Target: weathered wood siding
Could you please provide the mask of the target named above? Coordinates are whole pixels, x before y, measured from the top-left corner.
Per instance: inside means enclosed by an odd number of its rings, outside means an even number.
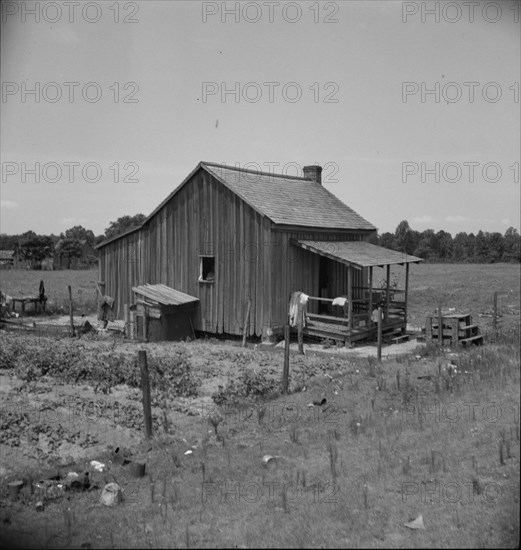
[[[143,228],[108,244],[100,250],[99,279],[105,282],[105,292],[116,299],[116,317],[121,318],[123,314],[123,304],[135,302],[131,287],[146,283],[161,283],[199,298],[200,302],[194,317],[194,329],[216,333],[241,334],[248,297],[252,300],[249,329],[249,334],[261,334],[269,309],[266,279],[267,274],[263,268],[266,263],[262,243],[269,239],[270,222],[246,204],[237,196],[203,170],[199,170],[169,202],[165,204]],[[211,283],[199,282],[200,255],[215,255],[215,281]]]
[[[349,231],[332,232],[275,226],[269,219],[257,212],[236,195],[201,168],[173,197],[160,208],[144,227],[109,243],[100,249],[99,278],[105,282],[105,293],[115,298],[116,317],[123,318],[123,304],[134,304],[133,285],[161,283],[196,297],[200,300],[194,315],[194,329],[214,333],[242,334],[248,299],[252,299],[248,330],[249,335],[266,335],[268,328],[280,329],[287,320],[288,301],[291,291],[300,290],[310,295],[319,296],[319,256],[292,245],[290,239],[347,240],[364,240],[367,234]],[[328,261],[330,297],[347,294],[347,267],[332,261]],[[211,283],[199,282],[200,255],[215,255],[215,281]],[[354,269],[354,287],[362,284],[361,273]]]
[[[271,233],[271,266],[270,311],[268,317],[268,321],[273,330],[279,331],[287,321],[288,315],[288,303],[291,292],[298,290],[315,297],[320,297],[319,278],[319,256],[292,244],[292,240],[318,240],[331,241],[364,240],[369,234],[350,231],[331,232],[307,230],[287,230],[280,228],[276,228]],[[331,298],[342,295],[347,295],[347,266],[328,259],[327,264],[328,277],[327,296]],[[354,269],[353,286],[363,286],[362,271]],[[318,312],[318,302],[310,302],[308,312]]]

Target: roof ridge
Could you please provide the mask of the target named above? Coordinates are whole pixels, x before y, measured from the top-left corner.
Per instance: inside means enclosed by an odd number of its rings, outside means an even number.
[[[212,167],[222,168],[239,172],[244,172],[259,175],[289,179],[311,182],[314,181],[309,178],[304,177],[300,176],[296,176],[280,174],[272,172],[266,172],[262,171],[254,170],[233,166],[227,165],[223,163],[216,163],[201,161],[201,164]]]

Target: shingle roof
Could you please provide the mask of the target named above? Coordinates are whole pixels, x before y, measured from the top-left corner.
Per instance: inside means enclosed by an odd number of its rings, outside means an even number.
[[[168,306],[172,305],[176,306],[193,302],[199,301],[199,299],[162,284],[147,284],[136,287],[132,287],[132,290],[137,294],[162,305]]]
[[[354,265],[358,267],[365,267],[391,265],[396,264],[415,263],[423,261],[422,259],[414,256],[382,247],[363,241],[319,241],[299,240],[294,243],[307,250],[343,263]]]
[[[255,209],[265,215],[277,224],[337,229],[376,230],[374,226],[345,204],[322,185],[309,179],[240,169],[212,163],[202,163],[203,167],[232,190]]]
[[[277,224],[333,229],[376,230],[374,226],[345,204],[322,185],[309,179],[242,169],[229,166],[201,161],[185,179],[140,225],[100,243],[94,248],[99,249],[116,240],[140,229],[191,180],[192,177],[201,167],[229,188],[253,208]]]

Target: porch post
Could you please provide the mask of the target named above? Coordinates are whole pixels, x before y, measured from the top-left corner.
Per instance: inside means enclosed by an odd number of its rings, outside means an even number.
[[[386,300],[385,313],[385,317],[386,321],[388,319],[389,309],[389,298],[390,278],[390,264],[387,265],[386,276]]]
[[[352,328],[352,308],[353,290],[352,285],[353,287],[353,268],[351,264],[348,267],[348,335],[351,336]]]
[[[372,327],[372,309],[373,305],[372,301],[372,297],[373,275],[373,266],[370,266],[369,271],[369,285],[368,310],[369,308],[368,315],[368,327]]]
[[[405,300],[404,311],[405,323],[407,323],[407,317],[408,301],[408,297],[409,277],[409,268],[410,264],[406,262],[406,266],[405,287]]]

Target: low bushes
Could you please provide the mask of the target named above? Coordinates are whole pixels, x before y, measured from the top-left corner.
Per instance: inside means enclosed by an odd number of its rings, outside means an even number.
[[[263,397],[274,396],[278,394],[280,390],[280,380],[275,380],[262,371],[244,369],[237,379],[229,380],[226,386],[220,386],[218,391],[212,395],[212,399],[217,405],[228,404],[235,405],[245,400],[253,400]]]
[[[0,369],[13,369],[17,377],[26,381],[31,381],[45,375],[51,376],[67,382],[84,382],[96,385],[99,390],[106,393],[115,385],[124,384],[134,387],[141,387],[141,376],[136,354],[119,353],[112,349],[100,352],[98,348],[85,346],[81,342],[61,340],[57,341],[41,338],[32,340],[3,337],[0,349]],[[151,387],[173,396],[196,396],[200,385],[200,380],[193,372],[187,351],[181,348],[168,356],[149,356],[148,362]]]

